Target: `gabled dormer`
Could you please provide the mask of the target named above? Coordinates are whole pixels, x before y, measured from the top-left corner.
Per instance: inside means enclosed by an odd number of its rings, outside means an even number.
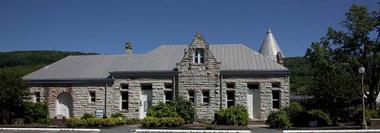
[[[201,33],[196,33],[191,43],[185,50],[184,59],[183,57],[182,61],[187,60],[191,63],[196,64],[204,64],[205,62],[216,61],[214,57],[209,49],[209,46],[203,37]]]

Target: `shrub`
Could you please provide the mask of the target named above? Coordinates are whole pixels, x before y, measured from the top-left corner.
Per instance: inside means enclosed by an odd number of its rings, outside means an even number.
[[[48,118],[48,110],[47,103],[45,102],[38,102],[34,103],[30,102],[25,102],[23,106],[24,114],[24,118],[26,119],[26,123],[30,123],[34,122],[41,123],[45,123],[49,121],[47,118]]]
[[[292,102],[288,107],[284,108],[284,109],[289,117],[290,120],[293,118],[297,117],[300,113],[304,112],[306,110],[297,102]]]
[[[379,118],[380,116],[379,112],[380,114],[379,110],[368,110],[368,115],[369,113],[370,118]]]
[[[116,118],[105,118],[107,119],[99,118],[94,118],[96,117],[84,119],[77,118],[73,117],[75,118],[69,118],[67,122],[67,125],[70,127],[106,127],[111,126],[122,125],[124,123],[123,120],[124,119]]]
[[[155,117],[151,117],[150,116],[146,117],[143,119],[142,126],[145,127],[155,127],[159,126],[159,119]]]
[[[171,104],[166,104],[161,102],[157,105],[153,106],[150,108],[149,109],[147,113],[147,116],[156,117],[160,118],[163,117],[177,117],[178,115],[176,111],[176,108]]]
[[[192,105],[192,102],[187,100],[183,98],[180,98],[170,102],[168,103],[172,105],[175,107],[177,114],[185,120],[185,123],[190,123],[194,122],[195,118],[194,118],[196,111],[195,113],[195,109]]]
[[[51,124],[52,123],[52,119],[46,118],[40,118],[42,119],[38,119],[37,118],[36,123],[43,124]]]
[[[124,123],[127,124],[137,124],[142,122],[138,119],[125,119]]]
[[[121,118],[125,118],[125,116],[121,113],[115,113],[111,115],[111,118],[119,118],[120,117]]]
[[[173,122],[172,126],[175,127],[181,126],[185,124],[185,120],[184,119],[180,117],[175,117],[177,118],[173,118],[174,120],[174,124]]]
[[[234,105],[234,106],[224,109],[219,110],[216,115],[216,120],[217,124],[229,125],[240,126],[246,126],[248,123],[248,112],[246,107],[241,105]]]
[[[81,119],[76,117],[72,117],[67,120],[67,125],[70,127],[78,127],[82,125],[80,125],[81,123]]]
[[[98,120],[99,122],[98,118],[89,118],[84,120],[88,121],[87,122],[87,125],[91,127],[95,127],[98,126],[99,123]]]
[[[358,108],[360,109],[356,109],[353,113],[353,120],[354,120],[356,124],[361,124],[362,122],[362,109]],[[369,110],[365,110],[365,118],[368,124],[370,122],[371,114]]]
[[[82,119],[95,118],[95,115],[87,113],[86,113],[80,118]]]
[[[315,109],[308,112],[308,113],[310,116],[310,120],[314,120],[318,122],[318,126],[328,126],[332,125],[332,121],[330,117],[328,116],[330,115],[328,115],[322,111],[318,109]]]
[[[281,110],[280,111],[272,112],[270,114],[267,119],[266,123],[270,124],[270,128],[290,128],[291,126],[290,120],[289,119],[285,111]]]
[[[293,126],[308,126],[309,122],[309,115],[305,110],[300,104],[296,102],[292,102],[288,107],[284,108],[284,111],[286,111],[286,115],[287,114],[290,121]]]
[[[185,120],[183,118],[179,117],[164,117],[160,118],[154,117],[145,117],[142,123],[143,127],[175,127],[182,126],[185,122]]]

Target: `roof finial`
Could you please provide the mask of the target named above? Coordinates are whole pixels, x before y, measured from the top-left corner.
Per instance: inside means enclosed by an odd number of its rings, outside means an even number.
[[[267,34],[270,33],[272,33],[270,26],[269,24]]]

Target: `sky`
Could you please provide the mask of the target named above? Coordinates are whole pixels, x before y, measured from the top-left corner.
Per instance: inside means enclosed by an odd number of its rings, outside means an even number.
[[[201,32],[208,44],[231,44],[242,43],[253,49],[258,51],[269,26],[286,57],[303,56],[311,43],[318,40],[325,35],[329,26],[338,28],[341,21],[345,19],[344,15],[353,3],[365,5],[371,10],[377,9],[379,1],[373,0],[267,0],[258,1],[254,0],[0,0],[0,51],[39,50],[51,50],[93,52],[104,54],[124,54],[124,43],[128,41],[133,43],[133,53],[146,53],[163,44],[190,44],[196,32]]]

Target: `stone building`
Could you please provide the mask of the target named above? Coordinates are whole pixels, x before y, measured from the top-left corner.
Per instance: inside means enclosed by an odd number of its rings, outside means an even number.
[[[166,102],[180,97],[185,98],[193,102],[196,109],[196,119],[207,119],[212,120],[215,112],[221,108],[225,108],[237,104],[245,105],[248,109],[250,120],[265,120],[271,111],[289,105],[289,70],[281,64],[283,55],[279,48],[271,49],[276,51],[270,51],[266,50],[264,54],[259,53],[243,44],[208,44],[201,34],[197,33],[190,44],[180,45],[162,45],[146,54],[132,54],[132,43],[126,43],[126,55],[91,55],[69,56],[23,77],[27,81],[35,102],[44,101],[48,103],[50,117],[79,117],[86,113],[101,114],[108,116],[119,111],[129,118],[144,118],[149,107],[162,102]],[[272,32],[268,31],[262,47],[272,46],[273,41],[266,41]],[[275,58],[265,53],[277,53]]]

